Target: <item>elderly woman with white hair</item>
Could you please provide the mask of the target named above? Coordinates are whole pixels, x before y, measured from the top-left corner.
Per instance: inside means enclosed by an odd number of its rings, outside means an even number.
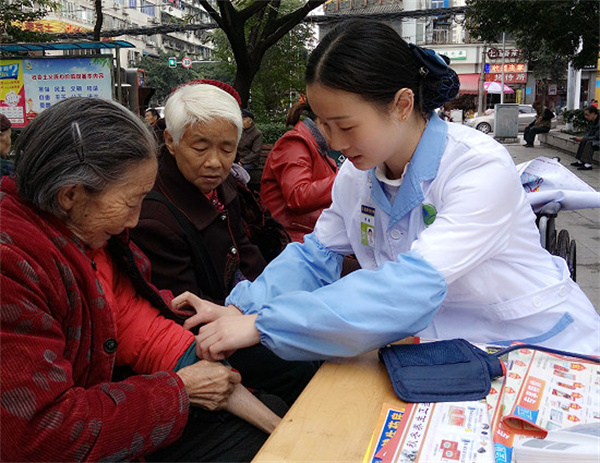
[[[152,264],[152,281],[156,286],[169,288],[176,296],[174,303],[180,305],[178,312],[184,313],[191,293],[213,302],[222,303],[236,284],[244,279],[253,280],[261,273],[266,264],[257,246],[249,241],[242,219],[236,183],[231,172],[243,126],[239,95],[231,86],[215,80],[196,80],[178,87],[169,97],[165,106],[165,143],[160,154],[158,174],[153,190],[144,200],[138,226],[132,230],[132,239],[149,258]],[[228,358],[228,362],[241,373],[244,386],[274,394],[291,404],[303,389],[319,366],[314,362],[289,362],[281,359],[264,347],[258,345],[245,349],[241,349]],[[187,321],[184,327],[195,325]],[[195,312],[190,308],[190,317]]]

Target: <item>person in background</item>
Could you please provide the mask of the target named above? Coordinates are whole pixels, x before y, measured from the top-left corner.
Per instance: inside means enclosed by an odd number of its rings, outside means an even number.
[[[348,156],[333,185],[332,205],[321,214],[313,233],[304,237],[304,243],[290,243],[254,282],[241,282],[228,297],[224,308],[196,298],[197,323],[204,323],[197,337],[198,354],[203,358],[224,358],[234,349],[262,343],[283,358],[295,360],[357,355],[413,335],[431,339],[463,338],[471,342],[507,345],[518,341],[594,355],[600,355],[600,316],[579,286],[571,278],[566,261],[542,248],[534,213],[511,156],[503,146],[490,137],[467,126],[442,121],[433,111],[457,96],[461,82],[444,57],[406,42],[390,26],[376,21],[354,20],[341,22],[328,33],[310,55],[306,67],[307,96],[312,109],[323,126],[330,146]],[[353,253],[363,268],[340,278],[343,255]]]
[[[181,86],[171,93],[165,105],[166,124],[165,141],[159,160],[158,176],[151,192],[143,201],[139,223],[131,232],[132,239],[149,258],[152,264],[152,283],[158,287],[168,288],[185,299],[188,292],[221,304],[236,284],[245,279],[254,280],[265,268],[265,261],[257,246],[251,243],[246,233],[242,220],[237,186],[231,172],[238,141],[242,132],[242,119],[237,91],[227,84],[211,80],[198,80]],[[311,362],[301,363],[284,362],[262,345],[238,351],[228,362],[241,373],[246,386],[275,394],[291,404],[303,389],[316,370],[317,365]]]
[[[573,140],[579,142],[578,149],[576,155],[577,161],[571,163],[571,166],[575,166],[579,170],[592,170],[593,168],[592,164],[593,152],[600,148],[600,134],[599,125],[598,108],[594,106],[589,106],[584,111],[584,116],[590,124],[590,128],[587,134],[582,137],[573,137]]]
[[[590,106],[592,106],[596,108],[597,110],[598,108],[598,100],[594,99],[593,98],[590,104]]]
[[[136,225],[144,196],[151,190],[157,171],[156,143],[149,129],[133,113],[117,103],[101,99],[72,97],[58,102],[38,115],[18,137],[14,176],[0,179],[1,288],[0,362],[0,417],[2,424],[1,461],[118,461],[122,460],[171,461],[250,461],[280,419],[242,385],[240,374],[224,364],[198,360],[195,354],[194,336],[174,322],[178,302],[169,291],[159,291],[148,283],[149,261],[128,238],[128,228]],[[284,402],[272,395],[262,398],[282,414],[286,409]],[[113,379],[118,369],[127,367],[134,373],[117,382]]]
[[[265,164],[261,181],[261,198],[264,205],[270,210],[272,215],[284,226],[293,241],[302,242],[304,235],[312,232],[315,224],[322,211],[331,204],[331,191],[337,172],[336,162],[328,155],[329,147],[326,139],[319,127],[319,123],[307,102],[298,102],[291,107],[287,115],[286,126],[293,126],[274,144]],[[300,120],[304,113],[304,119]]]
[[[442,119],[442,120],[450,122],[453,122],[453,119],[451,115],[451,112],[445,108],[445,106],[439,110],[438,116]]]
[[[238,145],[236,162],[240,164],[245,170],[250,171],[259,167],[260,158],[262,150],[263,140],[263,135],[254,122],[254,115],[249,109],[242,109],[243,127],[243,131]]]
[[[522,146],[529,147],[534,147],[535,135],[542,133],[549,133],[551,126],[551,120],[555,117],[554,113],[540,102],[538,101],[533,103],[533,107],[536,111],[536,118],[525,128],[523,136],[526,143]]]
[[[6,115],[0,113],[0,176],[11,175],[14,169],[13,162],[8,158],[11,151],[12,138],[11,140],[12,132],[12,124]]]
[[[164,118],[160,114],[158,110],[154,108],[150,108],[145,111],[145,120],[152,128],[157,141],[161,146],[164,142],[164,131],[166,127]]]

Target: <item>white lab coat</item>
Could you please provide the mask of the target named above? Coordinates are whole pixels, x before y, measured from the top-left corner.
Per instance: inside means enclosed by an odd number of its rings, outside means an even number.
[[[285,358],[309,358],[296,352],[310,352],[330,356],[332,344],[344,346],[335,355],[351,355],[374,346],[370,333],[382,333],[381,344],[388,342],[395,329],[398,338],[411,333],[434,339],[464,338],[473,342],[507,343],[521,341],[589,354],[600,354],[600,318],[583,292],[571,279],[565,262],[542,249],[534,216],[513,161],[505,149],[491,138],[468,127],[444,122],[434,115],[429,122],[394,199],[390,202],[384,186],[373,171],[360,171],[348,162],[343,165],[334,184],[332,206],[323,212],[316,225],[314,234],[305,237],[306,246],[295,245],[269,266],[254,284],[244,283],[227,299],[246,313],[258,313],[257,326],[263,343]],[[363,269],[337,281],[327,275],[319,286],[314,275],[309,285],[303,281],[312,269],[323,267],[334,271],[332,253],[336,255],[355,254]],[[422,281],[427,278],[434,282],[438,277],[447,284],[443,295],[439,285],[423,286]],[[407,258],[411,259],[411,271],[400,272],[408,267]],[[317,293],[326,287],[328,292],[323,298]],[[418,327],[419,316],[428,324]],[[316,314],[307,309],[321,307]],[[288,265],[293,266],[290,274],[285,273]]]

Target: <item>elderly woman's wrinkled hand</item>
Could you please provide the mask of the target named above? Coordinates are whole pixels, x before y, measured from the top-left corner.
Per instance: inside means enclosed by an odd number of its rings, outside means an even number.
[[[222,364],[205,361],[200,361],[192,365],[181,369],[177,373],[181,378],[187,390],[191,404],[204,408],[210,411],[225,409],[236,384],[241,383],[241,375],[229,367]]]
[[[228,316],[243,315],[235,306],[231,305],[225,307],[200,298],[194,294],[186,291],[173,299],[171,303],[171,307],[176,310],[185,306],[191,307],[195,310],[196,314],[188,318],[183,325],[184,328],[189,330],[198,325],[214,321],[223,316]]]
[[[217,361],[225,359],[238,349],[252,346],[260,342],[260,336],[258,331],[255,326],[255,321],[258,315],[255,314],[251,315],[244,315],[236,317],[223,317],[200,328],[198,336],[196,338],[196,353],[198,357],[208,360]]]

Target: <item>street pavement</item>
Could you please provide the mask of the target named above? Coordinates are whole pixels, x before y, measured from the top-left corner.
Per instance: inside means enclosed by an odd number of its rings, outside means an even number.
[[[566,229],[569,233],[570,237],[576,241],[577,252],[576,263],[576,281],[591,301],[596,309],[600,314],[600,209],[582,209],[573,211],[560,211],[556,219],[556,230]],[[509,143],[503,144],[509,152],[516,164],[528,161],[541,156],[552,158],[558,156],[562,164],[571,170],[581,179],[598,191],[600,187],[600,167],[596,164],[592,171],[578,171],[575,167],[571,167],[570,163],[576,160],[574,155],[546,146],[540,146],[537,137],[534,148],[523,147],[522,134],[519,134],[519,143]]]

